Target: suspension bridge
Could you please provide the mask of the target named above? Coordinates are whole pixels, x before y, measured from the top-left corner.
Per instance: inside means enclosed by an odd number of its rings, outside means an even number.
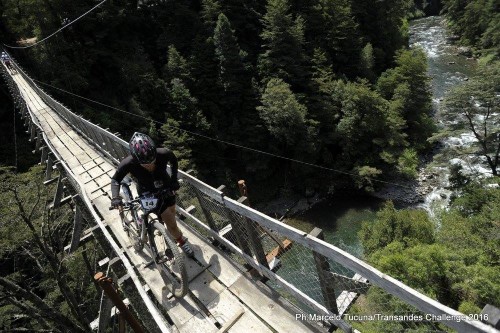
[[[9,70],[2,64],[3,76],[8,85],[17,109],[21,114],[36,152],[41,155],[41,163],[46,166],[46,184],[57,183],[54,199],[48,209],[72,202],[75,211],[72,240],[65,249],[69,253],[92,237],[110,254],[99,262],[103,269],[114,273],[127,296],[129,307],[133,308],[144,331],[155,332],[325,332],[336,329],[346,332],[362,332],[360,315],[350,315],[350,308],[372,288],[378,288],[386,297],[397,299],[404,305],[395,313],[386,313],[390,321],[396,314],[406,330],[426,327],[433,331],[442,331],[441,325],[462,332],[500,332],[489,323],[482,322],[454,310],[388,276],[348,253],[322,240],[322,230],[315,229],[308,233],[298,230],[249,207],[245,196],[233,200],[224,194],[224,186],[215,189],[186,172],[179,171],[181,188],[178,192],[178,222],[193,246],[195,259],[186,258],[189,280],[189,293],[184,299],[176,299],[170,292],[167,278],[153,266],[146,265],[152,260],[148,251],[136,251],[123,230],[118,214],[110,211],[110,179],[118,162],[128,154],[128,144],[118,136],[88,121],[74,113],[40,89],[19,65],[12,61],[15,70]],[[108,326],[112,302],[103,295],[99,313],[89,329],[101,332]],[[421,315],[426,326],[407,318]],[[84,226],[82,216],[92,221],[91,225]],[[381,314],[366,313],[372,316]]]

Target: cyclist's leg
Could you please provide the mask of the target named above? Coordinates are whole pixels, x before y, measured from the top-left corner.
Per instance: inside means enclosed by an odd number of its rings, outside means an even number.
[[[175,217],[176,215],[175,203],[172,205],[167,207],[161,214],[161,218],[162,220],[165,224],[169,232],[176,241],[179,241],[179,239],[182,239],[182,233],[178,227],[177,224]]]
[[[163,221],[167,227],[167,229],[174,239],[182,249],[187,256],[193,257],[194,253],[189,244],[179,228],[176,221],[175,197],[166,199],[165,205],[168,207],[161,212],[161,217]]]

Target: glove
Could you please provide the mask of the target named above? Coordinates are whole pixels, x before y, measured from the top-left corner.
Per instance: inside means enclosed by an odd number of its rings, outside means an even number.
[[[172,191],[176,191],[179,190],[180,186],[180,185],[177,179],[173,180],[170,184],[170,187]]]
[[[115,208],[120,208],[118,207],[123,206],[123,202],[121,197],[116,197],[111,199],[111,206]]]

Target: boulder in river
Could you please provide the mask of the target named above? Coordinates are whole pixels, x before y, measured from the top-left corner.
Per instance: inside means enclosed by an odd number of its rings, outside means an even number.
[[[470,47],[462,46],[460,48],[459,46],[457,50],[459,55],[462,55],[467,57],[471,57],[472,55],[472,49]]]

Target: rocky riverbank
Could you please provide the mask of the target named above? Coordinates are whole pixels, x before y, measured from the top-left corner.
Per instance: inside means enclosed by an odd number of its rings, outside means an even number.
[[[294,216],[295,215],[306,211],[312,208],[316,204],[320,202],[324,199],[317,194],[310,197],[306,197],[298,195],[292,194],[291,195],[271,201],[265,203],[257,206],[257,209],[265,214],[281,221],[285,218]]]

